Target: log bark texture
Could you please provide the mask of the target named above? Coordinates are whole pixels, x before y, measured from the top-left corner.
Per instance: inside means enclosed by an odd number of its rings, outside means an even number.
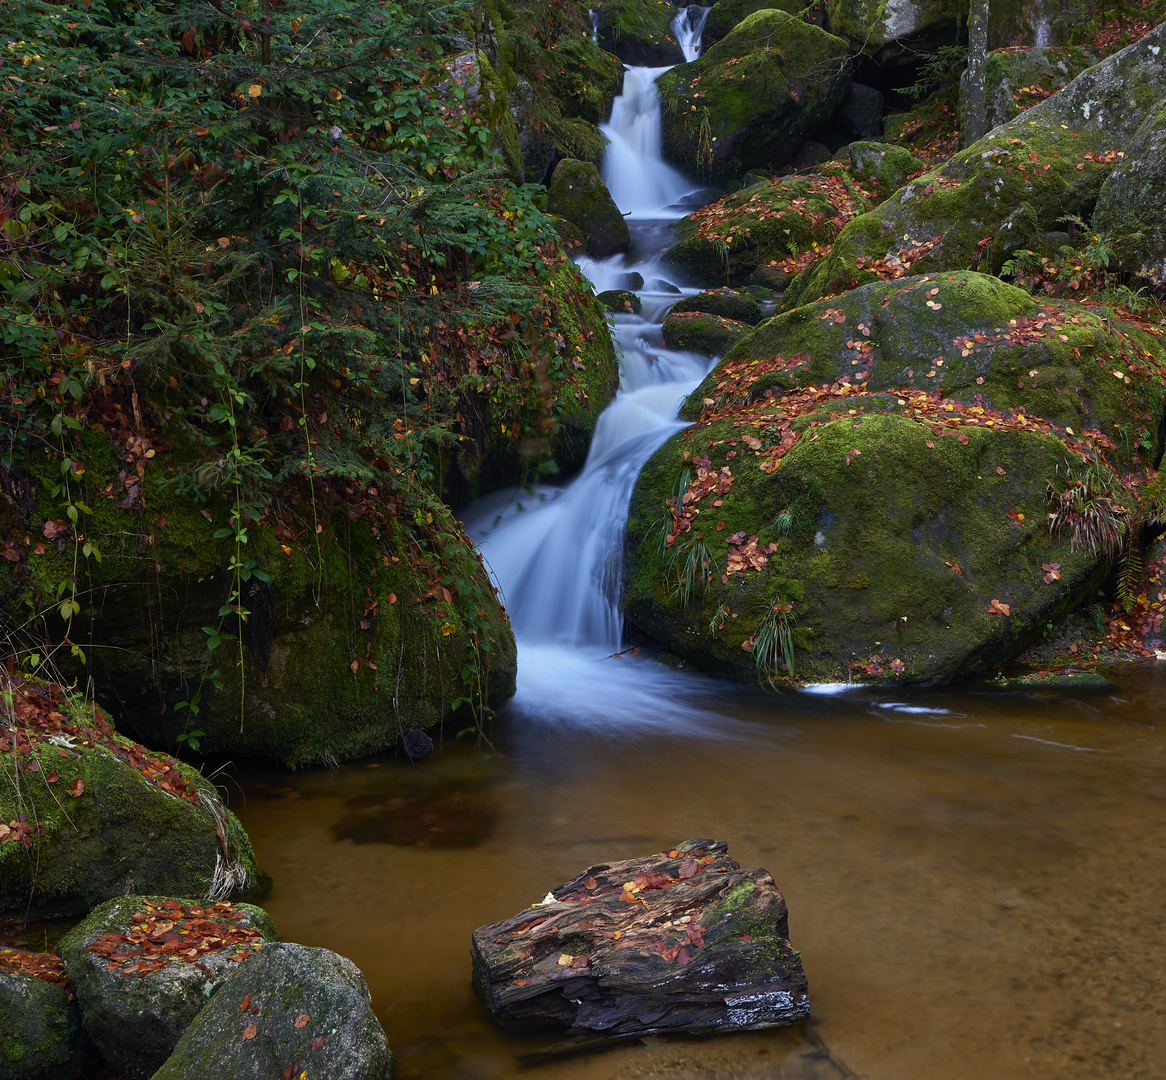
[[[789,942],[787,905],[769,873],[762,869],[744,870],[728,856],[726,843],[694,838],[667,852],[646,858],[593,866],[549,894],[554,898],[500,922],[484,925],[473,933],[474,988],[501,1028],[514,1032],[543,1027],[569,1028],[574,1033],[626,1036],[660,1032],[710,1032],[797,1024],[809,1018],[807,985],[799,954]]]

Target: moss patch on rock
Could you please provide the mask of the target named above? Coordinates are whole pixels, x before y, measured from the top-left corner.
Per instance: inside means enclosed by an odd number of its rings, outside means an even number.
[[[800,0],[716,0],[708,13],[701,40],[706,48],[726,36],[747,17],[757,11],[765,9],[779,9],[793,15],[799,15],[807,5]]]
[[[86,1058],[79,1011],[63,987],[27,974],[7,969],[0,954],[0,1059],[0,1075],[7,1080],[56,1080],[77,1075]]]
[[[721,288],[682,298],[671,306],[670,313],[699,312],[715,315],[747,324],[753,326],[762,321],[763,313],[760,303],[752,297],[728,288]]]
[[[658,79],[662,106],[663,150],[666,157],[684,171],[705,171],[716,182],[735,179],[751,168],[772,169],[791,159],[808,133],[831,116],[843,99],[849,83],[849,55],[845,42],[785,12],[766,8],[749,16],[693,63],[679,65]]]
[[[665,345],[670,349],[690,351],[711,357],[724,355],[749,329],[745,323],[710,314],[695,312],[671,312],[663,323],[662,332]]]
[[[585,237],[587,255],[601,259],[629,250],[630,235],[626,222],[607,189],[595,165],[572,159],[565,159],[556,166],[548,188],[548,211],[571,222]]]
[[[678,9],[666,0],[603,0],[593,6],[598,15],[597,35],[599,45],[628,65],[661,66],[677,63],[682,60],[681,50],[669,28]]]

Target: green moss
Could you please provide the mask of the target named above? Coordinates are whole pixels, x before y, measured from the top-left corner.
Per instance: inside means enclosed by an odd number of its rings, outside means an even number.
[[[670,314],[665,320],[662,330],[665,345],[671,349],[691,351],[710,357],[723,355],[748,331],[746,324],[714,315],[696,312]]]

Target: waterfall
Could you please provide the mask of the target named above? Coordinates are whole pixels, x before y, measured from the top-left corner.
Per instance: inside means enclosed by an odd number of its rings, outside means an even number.
[[[660,108],[654,80],[665,69],[631,68],[626,71],[623,95],[614,103],[612,121],[602,129],[611,141],[603,173],[618,207],[629,217],[633,238],[632,254],[599,263],[580,258],[580,267],[599,291],[610,287],[634,269],[644,277],[643,315],[614,315],[613,333],[621,359],[621,385],[615,399],[599,417],[584,470],[570,483],[560,487],[542,486],[531,492],[499,492],[466,511],[465,524],[497,581],[520,646],[520,692],[539,693],[522,679],[526,661],[536,654],[558,671],[571,664],[562,646],[608,655],[620,647],[623,625],[619,605],[624,529],[632,488],[649,455],[684,425],[676,417],[680,401],[700,383],[710,366],[706,357],[663,349],[660,329],[665,311],[682,291],[665,280],[656,260],[669,223],[688,211],[677,204],[695,186],[660,160]]]
[[[682,8],[671,22],[670,28],[682,51],[685,62],[693,62],[700,54],[702,33],[710,8],[692,5]]]

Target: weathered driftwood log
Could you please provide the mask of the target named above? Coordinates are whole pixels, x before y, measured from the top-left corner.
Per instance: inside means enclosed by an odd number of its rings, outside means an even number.
[[[735,1030],[800,1023],[809,1017],[807,985],[799,954],[789,943],[786,903],[767,870],[744,870],[728,856],[726,843],[694,838],[669,851],[642,859],[593,866],[549,895],[546,902],[506,920],[481,927],[473,933],[474,988],[502,1028],[514,1031],[543,1026],[570,1027],[574,1032],[622,1036],[661,1031]]]

